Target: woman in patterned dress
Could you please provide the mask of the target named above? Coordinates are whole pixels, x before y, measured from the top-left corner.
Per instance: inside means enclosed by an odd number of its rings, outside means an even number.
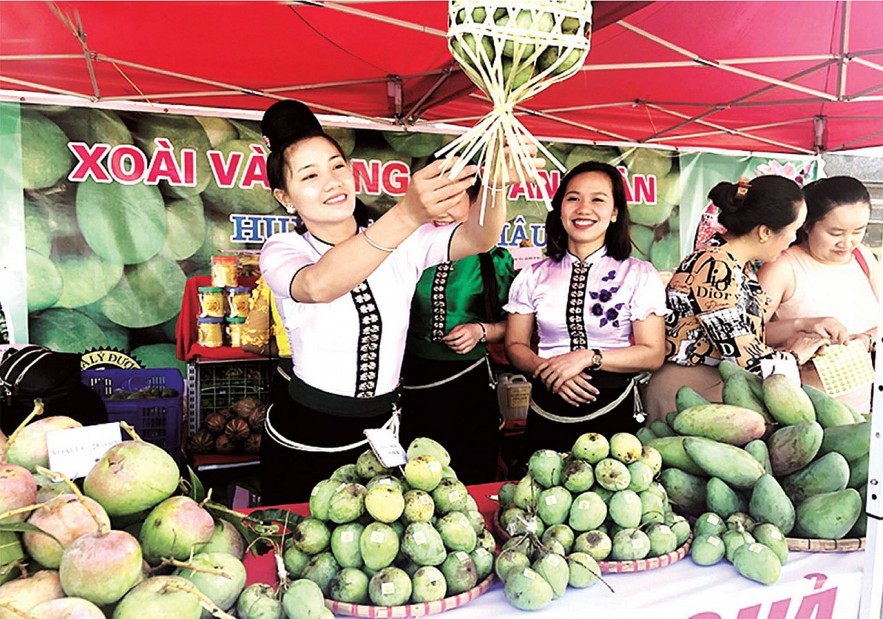
[[[580,433],[596,432],[609,436],[617,432],[635,432],[640,424],[635,415],[635,387],[637,374],[658,368],[663,361],[665,303],[664,286],[658,273],[650,263],[631,256],[628,209],[622,173],[609,164],[589,161],[579,164],[565,175],[552,200],[552,208],[546,219],[547,258],[522,270],[513,282],[505,309],[509,314],[505,347],[511,363],[534,379],[524,438],[525,457],[537,449],[569,450]],[[538,335],[538,351],[534,352],[531,342],[535,327]]]
[[[765,312],[769,299],[756,278],[756,262],[772,262],[793,242],[806,217],[806,207],[800,187],[793,181],[781,176],[767,175],[737,183],[721,182],[712,189],[708,197],[720,211],[718,219],[728,232],[713,236],[710,243],[684,258],[667,285],[668,306],[672,311],[666,322],[666,363],[651,379],[647,391],[647,413],[650,420],[662,418],[675,408],[675,394],[682,385],[690,386],[710,401],[721,401],[722,382],[717,367],[721,360],[729,360],[760,376],[765,376],[776,370],[797,375],[796,363],[804,363],[830,340],[818,334],[797,334],[777,349],[765,344]]]

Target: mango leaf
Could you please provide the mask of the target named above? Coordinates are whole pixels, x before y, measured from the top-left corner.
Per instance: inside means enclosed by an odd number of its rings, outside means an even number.
[[[19,561],[25,558],[25,554],[18,536],[15,532],[9,531],[0,531],[0,566],[5,566],[14,562]]]
[[[277,508],[257,510],[248,514],[244,514],[231,509],[221,504],[210,501],[203,506],[214,516],[229,521],[243,536],[247,545],[253,554],[262,555],[277,547],[280,553],[285,537],[290,535],[297,524],[304,518],[300,515],[288,510]]]
[[[195,471],[188,465],[187,468],[190,480],[190,488],[188,496],[199,504],[206,498],[206,493],[204,485],[198,477]]]

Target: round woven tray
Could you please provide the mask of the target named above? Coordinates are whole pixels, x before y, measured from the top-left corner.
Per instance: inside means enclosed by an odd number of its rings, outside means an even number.
[[[837,540],[823,539],[795,538],[786,537],[787,544],[789,550],[797,551],[820,552],[847,552],[864,550],[866,546],[866,538],[846,538]]]
[[[637,560],[625,561],[598,561],[602,573],[631,573],[661,568],[672,564],[684,558],[689,550],[693,538],[691,534],[684,544],[672,552],[660,556]],[[499,509],[494,514],[492,525],[493,532],[497,539],[504,542],[512,536],[503,528],[499,520]]]
[[[462,606],[486,592],[490,587],[494,579],[493,573],[472,589],[463,593],[433,602],[419,603],[397,606],[377,606],[362,604],[354,604],[325,599],[325,606],[336,615],[344,615],[377,619],[415,617],[436,614]]]

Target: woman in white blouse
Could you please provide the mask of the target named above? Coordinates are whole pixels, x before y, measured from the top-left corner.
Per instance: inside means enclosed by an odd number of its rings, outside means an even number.
[[[651,263],[631,257],[628,210],[622,174],[610,164],[589,161],[579,164],[565,175],[552,200],[552,208],[546,219],[547,258],[521,271],[510,289],[509,301],[504,309],[509,312],[505,349],[512,365],[533,377],[533,386],[524,439],[525,457],[537,449],[569,450],[578,436],[585,432],[597,432],[609,437],[619,431],[635,432],[641,424],[634,416],[636,375],[661,367],[664,353],[664,318],[667,314],[664,285]],[[530,346],[535,327],[539,339],[537,352]]]
[[[299,101],[283,101],[268,108],[261,127],[270,152],[267,162],[268,178],[277,201],[303,221],[302,231],[274,234],[265,244],[260,257],[261,274],[272,290],[291,345],[293,373],[289,387],[291,402],[283,409],[275,405],[269,410],[261,450],[262,503],[271,504],[307,500],[311,488],[342,464],[353,463],[366,447],[364,429],[385,427],[397,429],[400,373],[411,301],[417,281],[425,268],[485,251],[496,245],[506,214],[503,188],[485,187],[487,206],[483,225],[479,225],[479,209],[474,208],[464,223],[437,227],[430,223],[458,203],[475,178],[477,166],[469,165],[453,181],[443,169],[446,161],[435,162],[413,174],[405,197],[368,228],[361,227],[354,216],[356,202],[354,176],[339,145],[321,129],[313,114]]]

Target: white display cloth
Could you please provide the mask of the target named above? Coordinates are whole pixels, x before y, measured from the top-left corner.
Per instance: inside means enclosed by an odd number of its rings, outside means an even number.
[[[688,557],[668,567],[637,573],[604,575],[614,592],[599,583],[587,589],[568,588],[565,594],[537,614],[548,617],[584,617],[622,619],[856,619],[858,615],[864,551],[843,553],[791,552],[777,584],[766,586],[744,578],[726,561],[707,567],[699,567]],[[496,581],[488,592],[464,606],[444,613],[444,617],[452,619],[485,619],[502,616],[526,616],[506,602],[502,584]],[[805,579],[810,574],[821,574],[820,578]]]

